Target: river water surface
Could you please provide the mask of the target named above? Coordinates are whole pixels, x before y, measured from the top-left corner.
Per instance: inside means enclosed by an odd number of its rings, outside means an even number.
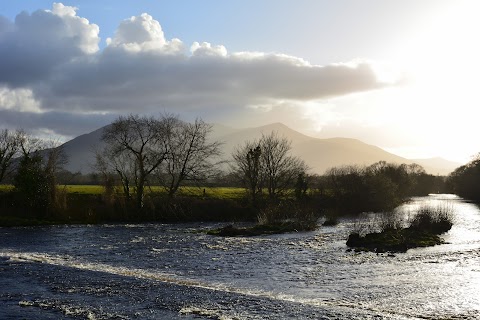
[[[14,228],[0,228],[0,319],[274,319],[480,319],[480,211],[477,206],[449,194],[414,199],[402,208],[406,211],[424,202],[447,203],[455,209],[455,225],[444,237],[446,244],[429,248],[413,249],[397,255],[347,252],[345,241],[355,222],[346,219],[334,227],[322,227],[312,232],[244,238],[224,238],[209,236],[199,230],[221,226],[216,224],[59,226]]]

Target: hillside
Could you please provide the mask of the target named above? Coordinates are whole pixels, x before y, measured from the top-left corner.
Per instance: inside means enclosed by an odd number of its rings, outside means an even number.
[[[273,131],[277,132],[280,136],[284,136],[292,142],[292,153],[301,158],[309,165],[312,173],[322,174],[329,168],[336,166],[357,164],[358,165],[368,165],[382,160],[397,163],[417,163],[421,165],[430,173],[435,174],[446,175],[460,165],[440,158],[411,160],[395,155],[375,146],[367,144],[355,139],[342,138],[319,139],[304,135],[280,123],[275,123],[263,126],[241,129],[236,129],[218,124],[214,124],[211,139],[223,142],[222,148],[225,159],[229,159],[231,154],[235,147],[241,145],[247,141],[251,141],[260,138],[262,134],[268,134]],[[100,139],[103,127],[90,133],[79,136],[67,142],[63,145],[69,158],[69,163],[65,169],[74,172],[79,171],[83,173],[92,172],[95,159],[94,150],[100,148],[102,144]]]

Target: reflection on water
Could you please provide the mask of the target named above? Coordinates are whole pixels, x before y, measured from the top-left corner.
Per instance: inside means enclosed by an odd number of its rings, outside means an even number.
[[[335,227],[323,227],[313,232],[246,238],[220,238],[208,236],[197,231],[215,226],[211,224],[183,225],[128,225],[72,226],[0,229],[0,311],[0,319],[26,314],[42,319],[77,316],[85,318],[139,318],[143,319],[174,318],[254,319],[301,318],[382,318],[401,319],[476,318],[480,312],[480,213],[477,206],[450,195],[436,195],[424,198],[415,198],[400,209],[407,211],[424,203],[440,204],[447,203],[455,209],[455,225],[443,238],[449,243],[440,246],[410,250],[406,253],[393,256],[370,253],[358,254],[346,251],[345,240],[354,222],[347,219]]]

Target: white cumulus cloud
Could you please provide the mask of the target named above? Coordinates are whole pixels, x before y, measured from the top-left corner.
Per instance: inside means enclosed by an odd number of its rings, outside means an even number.
[[[372,66],[366,62],[321,66],[313,65],[300,58],[282,54],[255,52],[230,52],[222,45],[216,45],[206,42],[194,42],[187,51],[180,39],[167,39],[159,22],[146,13],[121,21],[113,37],[108,39],[105,49],[99,50],[99,27],[76,14],[76,8],[56,2],[51,10],[39,10],[29,14],[22,11],[13,22],[0,16],[0,89],[0,110],[17,111],[19,117],[28,112],[45,112],[48,116],[34,118],[54,126],[54,119],[66,118],[69,113],[91,115],[100,113],[111,115],[126,113],[155,113],[166,109],[183,110],[201,110],[204,117],[209,113],[230,111],[237,114],[253,105],[277,105],[283,101],[296,105],[357,92],[378,89],[386,85],[378,80]],[[90,116],[78,119],[91,120]],[[57,127],[64,125],[60,120]]]

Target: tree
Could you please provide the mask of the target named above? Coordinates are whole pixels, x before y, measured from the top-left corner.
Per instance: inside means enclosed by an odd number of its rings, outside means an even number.
[[[305,173],[308,168],[304,161],[297,157],[290,155],[291,143],[287,138],[278,136],[277,132],[273,132],[268,135],[262,135],[260,142],[260,147],[262,151],[261,156],[262,165],[265,184],[270,198],[274,198],[283,193],[294,185],[298,175]]]
[[[277,133],[273,132],[268,135],[262,135],[261,139],[257,142],[246,142],[244,146],[236,149],[233,154],[234,165],[233,169],[243,180],[253,199],[255,201],[264,186],[267,190],[269,198],[273,199],[284,193],[294,187],[299,175],[304,174],[308,168],[304,161],[297,157],[290,155],[291,143],[287,138],[279,137]]]
[[[186,123],[179,120],[175,117],[170,117],[165,118],[171,125],[171,131],[166,140],[168,152],[164,161],[158,170],[160,179],[168,193],[169,198],[172,198],[184,181],[191,181],[195,182],[204,181],[213,173],[217,164],[212,161],[220,155],[220,143],[215,141],[210,143],[208,136],[212,129],[212,126],[197,118],[194,123]]]
[[[152,117],[141,117],[137,115],[130,115],[126,117],[121,116],[105,129],[102,136],[102,140],[106,143],[108,149],[108,153],[115,159],[123,158],[132,160],[127,168],[133,172],[133,180],[136,198],[135,201],[137,209],[143,208],[144,190],[148,178],[165,160],[169,152],[168,145],[168,137],[171,135],[173,122],[168,118],[156,119]],[[117,171],[119,175],[129,176],[131,175],[118,166],[115,168],[122,171]]]
[[[52,209],[58,211],[58,209],[65,208],[66,204],[65,194],[63,192],[63,198],[59,192],[57,185],[57,176],[59,172],[63,169],[64,165],[68,163],[68,158],[62,146],[57,142],[53,141],[49,141],[44,144],[50,148],[44,150],[42,158],[44,164],[43,167],[44,173],[46,177],[48,185],[48,192],[49,200],[48,198],[49,209]]]
[[[261,150],[260,145],[256,141],[252,142],[246,142],[244,146],[235,149],[232,155],[234,162],[234,166],[233,171],[239,176],[241,181],[248,191],[254,205],[257,205],[258,198],[262,191],[262,173]]]
[[[30,209],[38,211],[41,216],[58,208],[58,196],[56,180],[56,175],[58,172],[67,161],[66,155],[61,147],[55,147],[55,142],[48,142],[31,136],[22,131],[18,132],[18,141],[21,152],[19,165],[13,181],[16,193],[19,200],[19,204],[26,206]]]
[[[96,159],[95,169],[101,174],[103,184],[105,188],[105,193],[109,195],[113,195],[115,183],[115,180],[120,181],[125,198],[129,202],[132,197],[132,189],[135,185],[136,167],[136,160],[131,153],[124,152],[120,153],[117,152],[114,146],[107,145],[104,149],[95,151]],[[118,180],[113,178],[117,176]]]
[[[308,188],[308,181],[306,176],[304,172],[298,174],[297,179],[295,185],[295,196],[297,199],[298,200],[303,199],[306,197]]]
[[[19,204],[37,212],[41,217],[46,213],[48,205],[49,186],[47,177],[42,167],[42,158],[38,152],[24,155],[21,160],[16,174],[13,181],[16,193],[19,200]]]
[[[480,154],[477,154],[470,162],[457,168],[449,175],[448,179],[448,183],[452,191],[460,196],[471,200],[480,201]]]
[[[13,133],[7,130],[9,129],[5,129],[0,132],[0,184],[4,178],[11,174],[13,170],[13,159],[19,154],[20,148],[21,132],[17,131]]]

